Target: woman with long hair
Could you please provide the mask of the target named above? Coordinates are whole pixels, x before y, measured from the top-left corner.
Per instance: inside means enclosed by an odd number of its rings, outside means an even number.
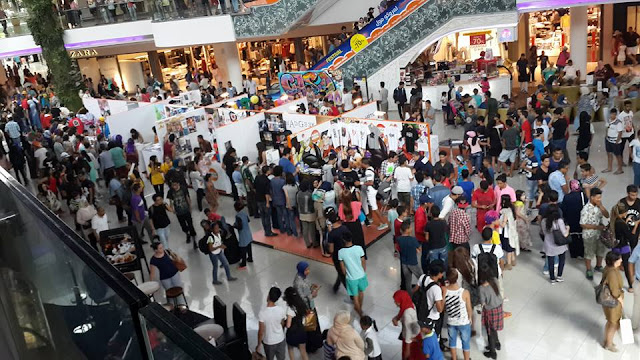
[[[216,213],[219,205],[218,200],[218,195],[217,190],[215,186],[214,180],[211,174],[207,174],[204,176],[205,186],[205,198],[208,204],[209,204],[209,208],[211,212]]]
[[[286,326],[287,330],[286,335],[286,341],[290,359],[295,359],[294,354],[294,348],[298,348],[302,359],[307,360],[308,358],[306,348],[307,335],[303,324],[303,320],[309,309],[296,290],[292,287],[289,287],[285,290],[283,298],[288,307],[287,312]]]
[[[619,243],[610,250],[621,256],[623,268],[629,285],[629,292],[633,293],[633,287],[634,276],[630,271],[628,265],[628,261],[631,255],[631,243],[635,237],[636,227],[632,229],[626,221],[628,211],[628,207],[624,202],[620,202],[613,206],[610,219],[611,219],[610,226],[611,232]]]
[[[408,292],[403,290],[397,290],[393,296],[394,302],[399,309],[398,313],[392,320],[393,326],[401,325],[402,331],[400,337],[402,341],[402,359],[422,359],[425,357],[422,353],[422,342],[419,335],[420,331],[417,321],[418,321],[416,309]]]
[[[621,255],[609,250],[605,257],[605,267],[603,273],[602,279],[600,284],[607,284],[611,294],[618,302],[617,306],[612,308],[603,306],[603,310],[607,321],[605,325],[604,333],[605,337],[603,347],[612,352],[618,352],[618,350],[613,342],[613,338],[619,327],[623,311],[622,307],[624,298],[623,281],[619,269],[622,264],[622,260]]]
[[[487,128],[489,142],[488,144],[489,148],[488,153],[493,168],[496,168],[496,164],[498,160],[499,155],[502,150],[501,135],[501,131],[502,127],[497,127],[496,119],[489,117]]]
[[[358,245],[362,247],[366,255],[366,249],[362,225],[359,219],[362,205],[360,201],[353,200],[351,190],[345,189],[342,193],[340,197],[338,209],[338,214],[342,222],[352,235],[354,245]]]
[[[149,159],[148,172],[150,180],[156,194],[164,197],[164,182],[165,184],[164,174],[161,170],[161,165],[158,161],[156,155],[152,155]]]
[[[518,240],[521,250],[527,252],[531,252],[532,242],[531,237],[529,229],[530,224],[530,220],[525,210],[527,201],[526,192],[522,190],[516,190],[516,200],[513,205],[515,211],[516,221],[516,228],[518,236]]]
[[[552,284],[564,281],[562,277],[565,261],[565,256],[568,249],[568,245],[556,245],[554,231],[560,231],[564,237],[568,237],[571,229],[565,223],[556,204],[550,204],[541,221],[541,227],[544,237],[543,250],[547,257],[547,262],[549,265],[549,273],[551,285]],[[557,278],[554,272],[554,258],[557,255],[559,259],[558,264],[558,271]]]
[[[500,199],[500,231],[499,229],[501,244],[507,256],[505,269],[509,270],[516,265],[515,257],[519,254],[520,250],[517,230],[515,209],[508,194],[503,194]]]

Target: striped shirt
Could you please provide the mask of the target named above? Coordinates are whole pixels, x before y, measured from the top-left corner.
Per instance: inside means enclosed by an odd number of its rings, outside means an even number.
[[[466,325],[470,323],[469,315],[467,312],[466,304],[462,296],[464,289],[460,288],[457,290],[449,290],[448,288],[445,297],[445,310],[447,314],[447,324],[451,326],[457,326]]]

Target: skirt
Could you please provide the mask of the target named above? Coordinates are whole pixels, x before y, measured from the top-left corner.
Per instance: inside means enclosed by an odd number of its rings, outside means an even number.
[[[296,347],[302,344],[306,345],[307,339],[307,334],[302,326],[300,326],[298,331],[291,328],[287,331],[286,336],[286,341],[287,345],[294,347]]]
[[[502,305],[500,305],[493,309],[488,309],[482,308],[482,323],[485,328],[494,330],[499,331],[503,330],[504,318],[503,310]]]

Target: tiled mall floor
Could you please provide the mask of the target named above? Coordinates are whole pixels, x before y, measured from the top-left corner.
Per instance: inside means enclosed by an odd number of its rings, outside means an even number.
[[[568,260],[564,276],[566,282],[552,286],[541,272],[543,262],[538,251],[520,254],[517,266],[511,271],[505,271],[504,285],[509,301],[505,303],[505,310],[512,312],[513,316],[505,320],[505,329],[499,334],[503,348],[499,353],[499,358],[512,360],[525,359],[557,360],[564,359],[640,359],[640,345],[618,345],[620,353],[609,353],[600,347],[605,320],[601,307],[594,302],[593,288],[600,275],[592,282],[584,278],[584,265],[576,260]],[[283,289],[292,285],[296,264],[302,258],[275,250],[253,245],[254,261],[244,272],[232,266],[233,275],[240,279],[236,282],[213,286],[211,272],[212,266],[208,258],[185,243],[185,238],[176,220],[172,217],[170,246],[186,258],[188,268],[182,275],[190,308],[211,317],[213,296],[218,295],[228,304],[229,312],[234,301],[240,303],[247,314],[250,349],[254,348],[257,341],[257,315],[265,303],[268,289],[275,284]],[[401,342],[397,339],[400,329],[391,323],[391,319],[398,311],[391,297],[399,283],[398,261],[392,255],[391,236],[387,235],[369,248],[368,273],[370,284],[365,296],[364,311],[377,321],[384,359],[400,359]],[[353,309],[343,288],[335,296],[331,289],[336,274],[332,266],[311,261],[311,281],[322,286],[316,303],[322,329],[328,328],[336,311],[340,309]],[[617,176],[606,174],[608,183],[604,189],[604,203],[608,208],[625,195],[625,187],[632,179],[632,168],[625,168],[625,174]],[[600,171],[607,165],[603,144],[603,124],[595,123],[596,134],[591,151],[591,163]],[[460,138],[462,129],[445,128],[439,123],[434,129],[441,139]],[[231,220],[234,215],[231,199],[224,197],[221,203],[221,214]],[[516,188],[525,188],[523,175],[517,175],[509,182]],[[484,359],[475,341],[472,341],[472,359]],[[631,315],[633,299],[627,294],[625,304],[627,316]],[[112,206],[108,208],[112,227],[118,226]],[[252,219],[251,226],[255,232],[260,226],[260,220]],[[194,224],[198,224],[203,215],[194,210]],[[311,355],[311,359],[322,359],[320,351]],[[532,234],[537,238],[538,226],[531,226]],[[575,149],[575,139],[569,143],[569,149]],[[541,241],[534,241],[537,248],[541,247]],[[478,233],[473,235],[473,242],[477,241]],[[621,343],[617,334],[615,343]],[[151,185],[145,191],[150,194]],[[163,295],[156,297],[161,302]],[[636,344],[640,339],[636,333]],[[199,237],[203,231],[198,228]]]

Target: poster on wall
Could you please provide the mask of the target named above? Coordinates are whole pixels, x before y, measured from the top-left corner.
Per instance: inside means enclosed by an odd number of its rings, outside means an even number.
[[[217,108],[215,114],[214,112],[215,118],[215,126],[218,127],[226,125],[237,121],[240,119],[246,118],[249,114],[247,110],[242,110],[226,108]]]
[[[312,70],[331,70],[338,67],[374,41],[391,28],[400,22],[427,2],[427,0],[401,0],[390,6],[356,34],[343,43],[314,66]]]
[[[197,135],[208,133],[208,124],[206,120],[206,115],[203,109],[199,109],[192,112],[180,114],[160,121],[156,122],[156,128],[159,138],[163,138],[172,134],[177,138],[177,155],[180,157],[190,156],[193,152],[193,148],[198,146],[197,141]]]

